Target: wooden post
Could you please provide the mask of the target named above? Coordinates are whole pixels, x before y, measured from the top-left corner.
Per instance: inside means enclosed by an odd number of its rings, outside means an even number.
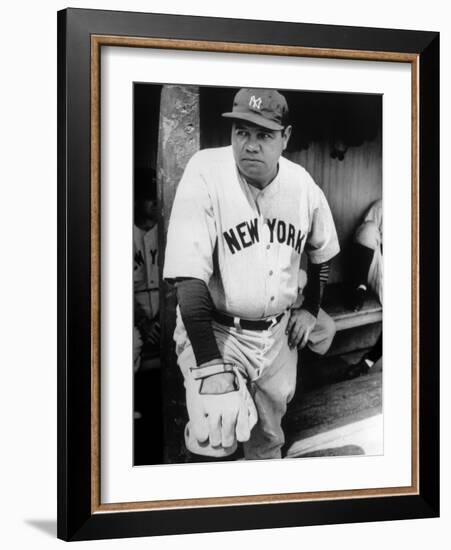
[[[167,229],[175,193],[184,170],[188,161],[195,152],[199,150],[200,138],[199,97],[199,89],[195,86],[164,85],[161,94],[158,150],[157,161],[157,176],[158,196],[161,216],[159,224],[159,246],[160,280],[162,280]],[[162,390],[164,437],[164,462],[175,460],[183,462],[182,448],[185,409],[182,377],[177,366],[174,349],[173,334],[175,326],[175,315],[176,301],[174,289],[163,282],[160,287],[160,303],[163,353],[162,376]]]

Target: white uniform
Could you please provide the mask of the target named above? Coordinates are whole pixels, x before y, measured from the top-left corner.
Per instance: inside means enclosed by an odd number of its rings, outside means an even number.
[[[157,225],[145,232],[134,224],[133,231],[134,259],[134,291],[136,300],[150,319],[153,319],[157,314],[159,310],[159,284],[158,261],[158,238]]]
[[[381,304],[383,303],[383,262],[382,253],[383,231],[383,224],[382,201],[378,200],[373,203],[365,214],[363,222],[357,229],[355,233],[355,241],[365,246],[374,250],[373,256],[368,273],[368,282],[369,286],[377,295]]]
[[[295,389],[297,350],[289,348],[285,331],[289,316],[288,311],[296,303],[301,283],[300,259],[304,249],[312,263],[322,263],[334,257],[340,250],[331,213],[324,194],[305,169],[281,156],[277,177],[262,190],[252,188],[238,173],[231,147],[198,151],[189,162],[176,193],[168,231],[164,271],[164,278],[189,277],[201,279],[207,284],[217,310],[233,317],[253,320],[268,318],[287,312],[278,324],[263,331],[244,330],[213,323],[213,328],[223,360],[237,363],[252,383],[250,390],[257,408],[259,419],[248,442],[244,445],[246,458],[266,458],[279,457],[284,438],[280,423]],[[179,314],[174,337],[179,364],[185,376],[195,362],[194,355]]]
[[[145,232],[134,224],[133,229],[134,265],[134,271],[133,275],[135,304],[145,313],[146,317],[150,320],[154,319],[159,310],[159,284],[158,261],[158,238],[157,225]],[[143,345],[143,341],[140,332],[135,325],[133,335],[133,346],[134,368],[135,371],[139,369],[141,362],[141,353]]]

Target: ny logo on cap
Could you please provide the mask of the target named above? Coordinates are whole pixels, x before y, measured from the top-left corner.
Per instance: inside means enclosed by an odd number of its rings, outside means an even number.
[[[252,108],[260,110],[261,108],[262,98],[260,97],[256,98],[255,96],[251,96],[249,103],[249,106]]]

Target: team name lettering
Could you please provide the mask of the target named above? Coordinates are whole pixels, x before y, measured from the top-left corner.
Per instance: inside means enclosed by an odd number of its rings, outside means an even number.
[[[276,222],[276,219],[271,219],[273,220],[267,219],[266,222],[270,231],[270,242],[273,243],[274,241],[274,230]]]
[[[233,229],[228,230],[230,231],[225,231],[223,234],[224,237],[226,242],[229,247],[231,253],[233,254],[237,251],[241,250],[241,248],[237,238]]]
[[[236,251],[240,251],[242,248],[246,248],[252,245],[256,242],[259,242],[258,225],[258,220],[256,217],[255,219],[243,222],[237,225],[235,229],[231,229],[223,233],[225,240],[228,245],[231,252],[233,255]],[[239,240],[237,237],[236,232],[238,234]]]
[[[305,234],[301,236],[301,232],[299,231],[298,231],[295,249],[301,255],[302,245],[305,238]]]
[[[149,251],[151,256],[152,264],[153,265],[155,265],[157,250],[158,249],[150,249]]]
[[[232,254],[259,242],[258,219],[240,222],[235,227],[223,232],[224,239],[227,244],[229,249]],[[305,237],[299,229],[298,231],[292,223],[288,224],[284,221],[273,218],[265,220],[270,232],[270,243],[276,242],[290,246],[301,255],[303,244]]]
[[[140,266],[144,264],[144,258],[142,253],[139,249],[135,254],[134,256],[135,270]]]

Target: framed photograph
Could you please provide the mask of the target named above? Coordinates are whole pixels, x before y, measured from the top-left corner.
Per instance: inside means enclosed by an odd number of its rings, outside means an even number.
[[[431,517],[439,515],[439,305],[438,286],[439,34],[433,32],[350,27],[92,10],[68,9],[58,13],[58,255],[59,274],[58,459],[58,536],[66,541]]]

